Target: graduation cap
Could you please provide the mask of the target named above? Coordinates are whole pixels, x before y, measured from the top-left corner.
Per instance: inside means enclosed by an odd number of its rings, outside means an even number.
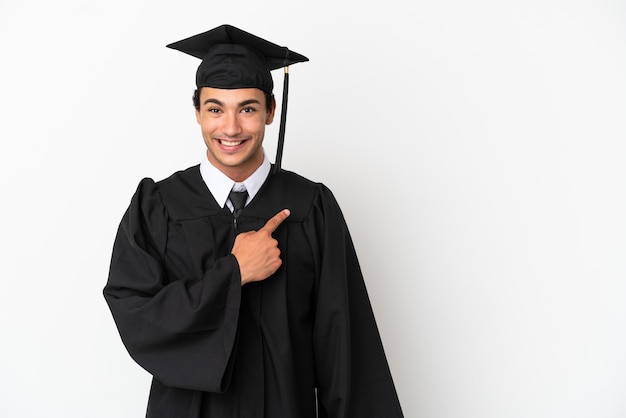
[[[284,76],[282,106],[278,145],[274,170],[279,171],[281,163],[286,121],[289,75],[288,66],[295,63],[308,61],[307,57],[230,25],[222,25],[206,32],[172,43],[166,46],[193,56],[202,60],[196,74],[196,88],[207,87],[226,89],[251,88],[258,88],[271,95],[274,86],[270,71],[284,67],[285,71]]]

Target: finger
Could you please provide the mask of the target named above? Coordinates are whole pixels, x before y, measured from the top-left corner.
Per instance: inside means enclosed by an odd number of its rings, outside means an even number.
[[[288,209],[284,209],[266,222],[266,224],[260,229],[266,231],[270,233],[270,234],[274,232],[283,221],[290,215],[290,211]]]

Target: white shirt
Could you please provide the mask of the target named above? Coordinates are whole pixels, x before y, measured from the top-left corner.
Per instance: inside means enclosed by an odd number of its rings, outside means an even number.
[[[244,189],[248,191],[248,197],[245,204],[247,205],[255,196],[269,175],[271,168],[271,164],[265,155],[262,164],[246,179],[242,183],[235,182],[214,166],[209,161],[206,152],[200,164],[200,171],[202,178],[208,189],[218,204],[222,207],[227,206],[232,211],[233,207],[228,197],[231,190],[240,191]]]

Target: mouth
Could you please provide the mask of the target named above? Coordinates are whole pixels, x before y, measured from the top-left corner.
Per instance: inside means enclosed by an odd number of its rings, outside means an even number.
[[[228,148],[234,148],[239,146],[246,142],[246,140],[233,140],[221,139],[217,139],[218,143],[223,147]]]

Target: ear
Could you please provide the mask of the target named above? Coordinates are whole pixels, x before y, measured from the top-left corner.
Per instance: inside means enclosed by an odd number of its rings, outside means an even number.
[[[201,124],[201,117],[200,112],[201,104],[200,106],[201,100],[201,95],[203,88],[198,88],[200,89],[195,90],[193,99],[196,118],[198,124]]]
[[[276,100],[274,100],[273,103],[271,111],[267,116],[266,119],[266,125],[270,125],[274,119],[276,107]]]

